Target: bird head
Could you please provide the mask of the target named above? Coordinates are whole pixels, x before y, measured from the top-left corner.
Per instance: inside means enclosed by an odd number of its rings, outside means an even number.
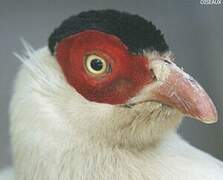
[[[96,143],[105,143],[108,145],[113,145],[143,147],[158,140],[168,132],[172,132],[179,123],[183,116],[188,116],[199,120],[206,123],[216,122],[217,114],[215,107],[203,88],[194,79],[175,64],[173,60],[173,56],[166,43],[163,34],[153,24],[138,16],[112,10],[101,10],[84,12],[69,18],[62,23],[51,35],[49,39],[49,47],[50,53],[46,56],[56,65],[51,67],[57,69],[57,73],[62,75],[63,81],[61,88],[55,89],[56,93],[49,91],[44,93],[52,93],[48,97],[54,106],[62,120],[60,124],[64,124],[75,133],[76,139],[87,139]],[[52,85],[54,80],[49,80]],[[47,66],[51,66],[49,62]]]

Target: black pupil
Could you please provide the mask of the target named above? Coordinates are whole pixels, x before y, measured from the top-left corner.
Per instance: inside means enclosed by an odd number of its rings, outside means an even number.
[[[103,68],[103,64],[101,60],[96,58],[92,60],[90,64],[92,69],[96,70],[94,71],[99,71]]]

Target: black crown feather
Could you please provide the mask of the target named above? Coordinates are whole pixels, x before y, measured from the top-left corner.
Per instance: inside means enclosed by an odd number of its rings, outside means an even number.
[[[152,23],[137,15],[133,15],[125,12],[120,12],[116,10],[93,10],[89,11],[83,12],[77,15],[72,16],[65,20],[63,22],[58,28],[56,28],[49,38],[49,49],[53,55],[56,44],[65,38],[80,32],[87,30],[96,30],[111,34],[116,36],[121,39],[128,48],[130,52],[138,54],[143,52],[143,50],[155,50],[159,52],[164,52],[169,49],[163,35],[160,30],[155,27]]]

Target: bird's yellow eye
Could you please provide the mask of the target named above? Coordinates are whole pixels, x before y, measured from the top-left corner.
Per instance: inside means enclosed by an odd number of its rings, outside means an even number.
[[[108,66],[106,61],[102,58],[96,55],[88,55],[85,60],[85,64],[87,71],[93,74],[94,75],[99,75],[104,74],[107,70]]]

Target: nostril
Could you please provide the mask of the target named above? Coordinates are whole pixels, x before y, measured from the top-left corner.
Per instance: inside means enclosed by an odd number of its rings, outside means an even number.
[[[171,62],[167,60],[164,60],[165,63],[170,64],[171,64]]]
[[[150,69],[150,72],[153,80],[157,80],[157,79],[153,70],[154,69]]]

